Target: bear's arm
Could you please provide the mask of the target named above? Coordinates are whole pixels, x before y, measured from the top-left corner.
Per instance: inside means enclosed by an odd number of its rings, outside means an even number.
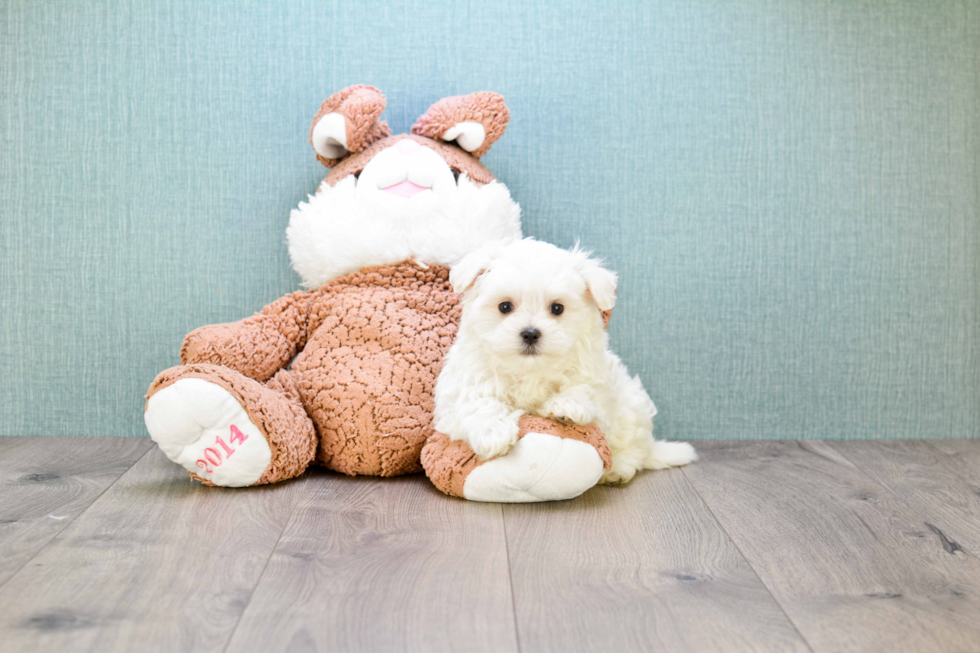
[[[208,363],[228,367],[262,383],[287,365],[304,346],[307,338],[310,308],[319,291],[302,291],[290,294],[268,305],[251,317],[232,323],[209,325],[198,328],[185,337],[180,352],[182,365]]]

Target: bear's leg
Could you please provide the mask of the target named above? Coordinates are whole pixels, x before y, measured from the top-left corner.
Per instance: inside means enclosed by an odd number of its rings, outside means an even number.
[[[596,485],[611,463],[611,455],[603,434],[595,425],[582,426],[566,425],[544,418],[524,415],[519,422],[519,440],[507,454],[481,462],[465,442],[451,440],[443,434],[435,433],[428,439],[421,456],[423,466],[432,483],[444,493],[476,501],[509,503],[550,501],[574,498]]]
[[[223,366],[200,364],[179,366],[162,372],[150,386],[144,416],[151,437],[171,460],[183,466],[194,477],[206,484],[229,487],[240,487],[264,484],[295,477],[302,473],[313,459],[316,448],[316,436],[313,424],[303,407],[294,381],[288,371],[282,370],[263,384]]]

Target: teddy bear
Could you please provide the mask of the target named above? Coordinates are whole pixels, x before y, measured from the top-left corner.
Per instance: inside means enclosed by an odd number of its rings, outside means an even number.
[[[444,98],[432,105],[407,134],[395,135],[380,117],[387,102],[377,88],[356,84],[325,99],[311,124],[310,141],[319,162],[331,169],[314,194],[292,211],[287,231],[289,255],[305,289],[286,295],[239,322],[202,326],[183,338],[179,365],[159,373],[147,391],[143,417],[150,435],[166,456],[207,486],[244,487],[272,483],[301,475],[312,462],[348,475],[395,476],[423,471],[422,451],[427,441],[426,466],[436,486],[448,494],[487,501],[527,501],[575,497],[596,483],[608,461],[608,451],[597,428],[560,425],[537,417],[522,423],[522,439],[508,456],[479,462],[467,448],[432,431],[434,386],[444,357],[453,341],[460,316],[460,299],[449,284],[449,267],[466,254],[491,241],[521,238],[520,210],[508,191],[479,160],[505,132],[510,114],[501,95],[485,92]]]

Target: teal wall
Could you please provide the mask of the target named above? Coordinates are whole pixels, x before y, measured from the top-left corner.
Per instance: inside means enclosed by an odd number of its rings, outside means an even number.
[[[484,160],[524,207],[526,233],[567,246],[578,236],[621,272],[620,300],[611,328],[614,346],[643,378],[661,410],[659,433],[670,438],[916,438],[980,436],[980,3],[798,0],[759,2],[507,2],[411,3],[365,2],[56,2],[5,0],[0,12],[0,433],[143,435],[141,396],[157,371],[177,363],[181,336],[198,325],[241,318],[298,286],[283,241],[289,210],[315,188],[325,172],[306,143],[310,119],[325,96],[353,82],[377,85],[389,98],[388,120],[396,131],[406,130],[431,102],[448,95],[488,89],[505,94],[513,116],[508,132]]]

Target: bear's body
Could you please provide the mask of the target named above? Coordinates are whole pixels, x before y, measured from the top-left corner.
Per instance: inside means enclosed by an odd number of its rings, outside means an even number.
[[[418,456],[427,437],[432,434],[432,409],[435,383],[444,356],[454,340],[460,313],[459,300],[448,284],[448,269],[437,265],[424,271],[410,262],[388,267],[369,268],[328,283],[329,291],[313,302],[310,321],[311,338],[291,366],[305,408],[320,435],[317,461],[330,469],[348,474],[390,476],[422,471]]]
[[[181,350],[182,366],[162,373],[150,390],[150,396],[184,378],[207,379],[208,370],[234,392],[264,394],[265,401],[251,401],[258,422],[273,424],[277,414],[285,413],[289,419],[279,418],[288,428],[262,430],[283,432],[278,444],[289,443],[298,461],[312,458],[330,469],[352,475],[391,476],[422,471],[418,454],[432,431],[433,392],[443,357],[454,340],[460,312],[458,295],[451,291],[446,267],[432,266],[425,270],[410,261],[395,265],[367,268],[332,281],[318,290],[293,293],[274,303],[256,315],[233,324],[202,327],[188,335]],[[289,477],[306,467],[290,464],[283,473]],[[206,470],[197,469],[194,475],[206,481]],[[259,389],[260,382],[273,391],[271,395]],[[271,474],[265,482],[280,480]],[[281,361],[291,361],[288,371]]]

